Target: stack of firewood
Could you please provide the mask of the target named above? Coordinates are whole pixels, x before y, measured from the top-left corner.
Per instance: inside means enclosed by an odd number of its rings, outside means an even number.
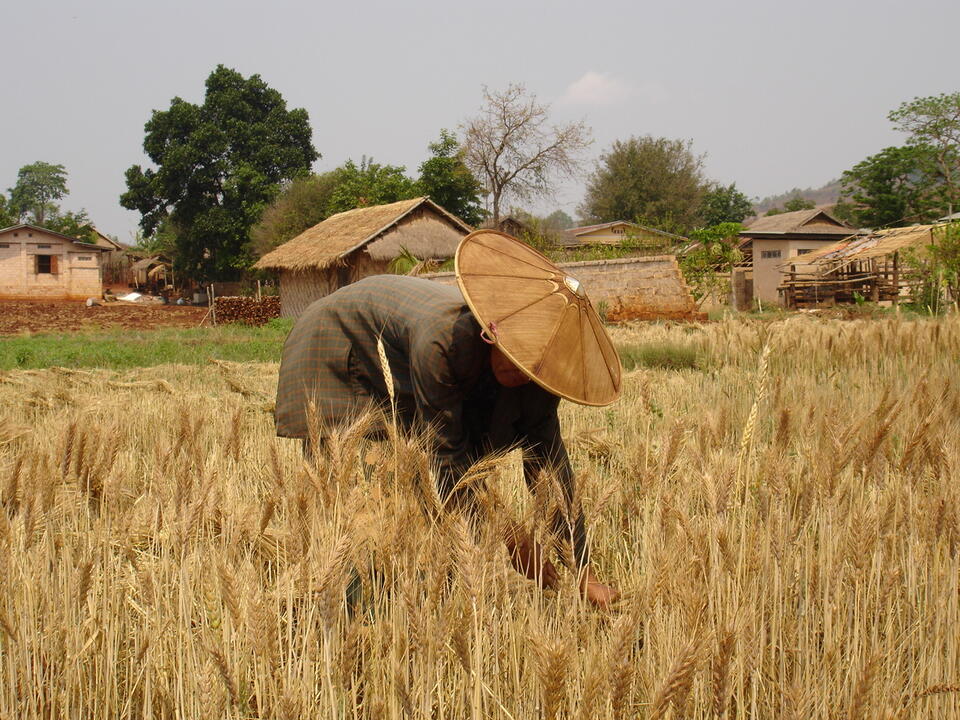
[[[261,325],[272,319],[280,317],[280,298],[276,296],[267,296],[260,299],[253,297],[226,296],[215,298],[214,314],[216,324],[235,323],[241,323],[253,325]]]

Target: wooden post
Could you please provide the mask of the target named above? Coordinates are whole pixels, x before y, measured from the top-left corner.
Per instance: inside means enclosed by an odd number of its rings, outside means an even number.
[[[878,263],[875,257],[870,259],[870,269],[872,274],[871,293],[871,302],[875,303],[879,302],[880,295],[879,292],[879,284]]]
[[[212,283],[209,287],[209,297],[208,299],[210,304],[211,312],[212,325],[216,326],[215,296],[214,286]]]
[[[900,291],[900,283],[899,272],[898,257],[899,251],[895,251],[893,255],[893,278],[894,294],[892,302],[895,307],[898,306]]]
[[[257,298],[258,302],[261,301],[261,283],[259,279],[257,281]]]

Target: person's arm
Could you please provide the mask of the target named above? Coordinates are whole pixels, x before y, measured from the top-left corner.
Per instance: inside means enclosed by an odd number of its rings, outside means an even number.
[[[586,540],[585,522],[579,500],[576,496],[575,478],[561,434],[558,413],[559,398],[536,385],[530,384],[522,388],[523,393],[521,415],[518,429],[521,435],[524,452],[524,475],[528,486],[533,492],[538,473],[546,469],[554,473],[562,489],[566,506],[564,517],[555,517],[555,532],[571,539],[575,560],[581,568],[589,562],[589,553]]]
[[[439,464],[438,490],[445,499],[469,466],[469,443],[463,419],[465,393],[462,381],[455,373],[448,351],[443,342],[431,341],[411,349],[411,374],[418,421],[432,428],[435,454]]]

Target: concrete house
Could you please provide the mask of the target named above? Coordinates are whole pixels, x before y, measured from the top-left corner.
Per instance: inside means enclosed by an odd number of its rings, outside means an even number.
[[[280,277],[281,315],[285,317],[298,317],[311,302],[366,276],[387,273],[391,261],[407,251],[421,260],[445,261],[453,257],[460,240],[473,230],[470,226],[426,197],[421,197],[389,204],[355,209],[334,215],[266,254],[255,264],[253,268],[278,272]]]
[[[110,249],[88,243],[39,227],[27,224],[20,224],[0,230],[0,299],[21,300],[83,300],[89,297],[99,297],[102,292],[102,254]]]
[[[752,279],[753,297],[765,303],[781,303],[779,288],[787,276],[783,266],[788,259],[809,253],[856,233],[856,229],[821,209],[809,209],[759,217],[740,233],[742,239],[739,248],[747,255],[752,255]]]

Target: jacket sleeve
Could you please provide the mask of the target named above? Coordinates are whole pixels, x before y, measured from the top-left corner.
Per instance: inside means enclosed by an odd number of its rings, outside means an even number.
[[[553,469],[563,489],[568,503],[572,501],[574,477],[567,452],[562,439],[557,411],[560,399],[532,383],[524,387],[525,396],[518,430],[524,450],[524,473],[527,484],[532,485],[538,472],[547,466]]]
[[[455,369],[456,359],[451,357],[449,347],[441,341],[434,340],[422,343],[412,348],[411,359],[411,376],[418,421],[425,426],[429,426],[433,434],[433,445],[439,465],[438,489],[444,497],[451,491],[470,464],[469,442],[463,418],[465,393],[463,383]]]
[[[575,486],[576,481],[561,434],[558,413],[559,398],[532,384],[523,387],[525,393],[519,426],[524,455],[523,463],[525,480],[531,491],[535,491],[537,475],[542,469],[549,468],[555,473],[564,495],[566,510],[554,517],[554,530],[562,537],[568,537],[571,541],[574,560],[578,567],[585,567],[589,562],[589,549],[587,541],[584,517]]]

